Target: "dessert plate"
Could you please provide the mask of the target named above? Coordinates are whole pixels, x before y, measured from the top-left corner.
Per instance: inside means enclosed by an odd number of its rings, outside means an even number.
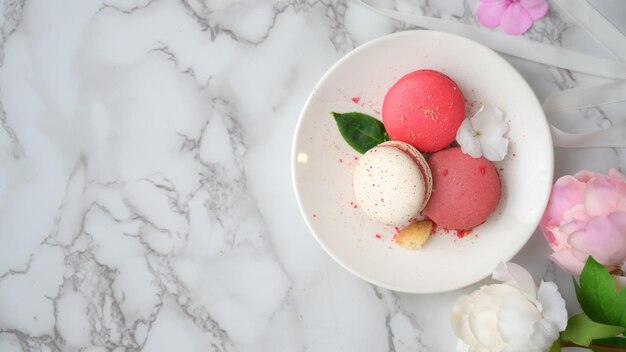
[[[303,217],[317,240],[333,259],[355,275],[375,285],[393,290],[414,293],[430,293],[447,291],[467,286],[489,276],[499,262],[511,259],[523,246],[534,232],[548,200],[553,176],[553,150],[549,128],[541,106],[527,82],[510,64],[492,50],[466,38],[434,31],[407,31],[386,36],[364,44],[342,58],[325,74],[314,88],[303,109],[294,135],[292,168],[295,191]],[[344,142],[330,112],[360,111],[379,118],[383,99],[388,89],[402,76],[412,71],[427,68],[441,71],[456,81],[465,96],[467,113],[472,114],[483,104],[495,106],[504,111],[509,127],[509,152],[505,160],[495,163],[502,183],[502,197],[494,214],[469,234],[438,230],[420,250],[414,251],[397,246],[393,241],[394,227],[372,221],[355,205],[352,184],[353,171],[360,155]]]

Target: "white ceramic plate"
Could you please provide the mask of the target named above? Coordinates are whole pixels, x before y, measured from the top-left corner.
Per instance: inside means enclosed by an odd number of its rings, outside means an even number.
[[[549,128],[540,104],[528,84],[514,68],[495,52],[477,43],[458,36],[432,31],[410,31],[389,35],[360,46],[336,63],[322,78],[314,89],[304,107],[295,134],[292,155],[294,187],[302,213],[309,227],[323,248],[340,264],[357,276],[375,285],[398,291],[417,293],[443,292],[467,286],[488,276],[499,262],[511,259],[524,245],[535,230],[548,199],[553,175],[553,151]],[[356,111],[367,113],[379,118],[383,99],[388,89],[402,76],[412,71],[427,68],[441,71],[456,81],[466,97],[468,114],[477,110],[481,104],[493,105],[503,110],[509,126],[510,149],[506,160],[497,163],[503,187],[502,197],[495,213],[485,222],[464,238],[459,238],[452,232],[438,232],[418,251],[408,250],[393,244],[394,228],[368,219],[353,203],[352,176],[359,155],[344,142],[330,113]]]

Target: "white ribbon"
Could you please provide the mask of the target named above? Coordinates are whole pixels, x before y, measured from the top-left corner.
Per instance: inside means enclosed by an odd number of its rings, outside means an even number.
[[[585,108],[593,107],[606,104],[614,103],[626,100],[626,80],[620,80],[610,83],[591,87],[570,89],[552,94],[545,99],[543,103],[543,108],[546,114],[569,111]]]
[[[456,34],[469,38],[500,52],[532,61],[579,72],[612,78],[623,79],[618,82],[592,87],[562,91],[549,96],[544,102],[544,110],[548,113],[592,107],[626,100],[626,62],[587,55],[571,50],[518,37],[513,37],[491,30],[421,15],[403,13],[371,4],[369,0],[353,0],[367,8],[391,18],[422,27]],[[624,60],[626,56],[626,38],[607,20],[584,0],[556,0],[562,7],[575,20],[618,58]],[[626,127],[609,129],[583,134],[573,134],[567,133],[551,125],[554,145],[561,147],[626,147]]]
[[[626,37],[601,14],[586,1],[575,1],[553,0],[559,7],[589,33],[601,44],[616,57],[622,60],[626,60]],[[545,99],[543,105],[546,114],[554,112],[573,110],[593,107],[626,100],[626,80],[621,80],[612,83],[579,89],[572,89],[552,94]],[[561,147],[615,147],[626,148],[626,127],[615,127],[584,134],[573,134],[567,133],[551,125],[554,144]]]
[[[561,8],[563,12],[567,14],[589,33],[610,52],[618,58],[622,60],[626,60],[626,37],[601,14],[591,5],[586,1],[558,0],[551,0]]]
[[[552,133],[553,142],[555,146],[567,148],[598,147],[605,147],[626,148],[626,127],[614,127],[593,132],[581,134],[572,134],[564,132],[552,125],[550,125]]]
[[[555,93],[549,96],[544,100],[543,107],[546,114],[569,111],[623,101],[626,100],[626,80],[621,80],[611,83],[597,86],[582,88],[577,88]],[[626,126],[622,127],[614,127],[602,130],[584,134],[571,134],[563,131],[551,124],[554,146],[565,147],[613,147],[626,148]]]

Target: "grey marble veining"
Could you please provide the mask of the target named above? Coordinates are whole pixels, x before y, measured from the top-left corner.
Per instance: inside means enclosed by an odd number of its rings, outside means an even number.
[[[477,287],[436,295],[407,295],[378,288],[357,279],[333,262],[316,243],[301,219],[291,187],[290,164],[291,140],[299,112],[313,85],[333,63],[356,46],[382,35],[416,27],[385,18],[349,1],[267,0],[204,1],[198,0],[80,1],[4,0],[0,48],[0,351],[451,351],[455,343],[447,318],[456,297]],[[555,8],[527,34],[530,39],[570,47],[596,55],[599,45]],[[557,90],[599,83],[601,79],[507,57],[527,79],[541,100]],[[625,168],[626,152],[615,149],[556,150],[556,176],[586,169],[604,172],[611,166]],[[572,312],[578,309],[568,276],[542,257],[550,251],[538,232],[514,260],[530,269],[536,279],[557,280]],[[380,5],[476,25],[473,13],[477,1],[381,0]],[[623,104],[611,105],[555,116],[554,123],[573,132],[624,124]]]

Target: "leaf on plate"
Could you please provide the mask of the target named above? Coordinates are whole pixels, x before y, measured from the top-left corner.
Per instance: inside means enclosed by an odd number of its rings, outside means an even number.
[[[353,148],[360,153],[364,153],[381,143],[390,140],[382,122],[371,116],[358,112],[340,113],[332,112],[340,132],[346,142]]]
[[[588,259],[580,276],[580,285],[574,279],[574,284],[577,298],[583,310],[591,320],[604,324],[618,326],[626,328],[626,289],[622,289],[619,293],[607,269],[602,265],[597,262],[590,256]]]
[[[561,334],[561,338],[566,341],[570,341],[582,346],[589,346],[592,340],[605,338],[609,337],[613,337],[625,331],[624,327],[601,324],[593,321],[583,313],[581,313],[569,318],[566,329]]]

